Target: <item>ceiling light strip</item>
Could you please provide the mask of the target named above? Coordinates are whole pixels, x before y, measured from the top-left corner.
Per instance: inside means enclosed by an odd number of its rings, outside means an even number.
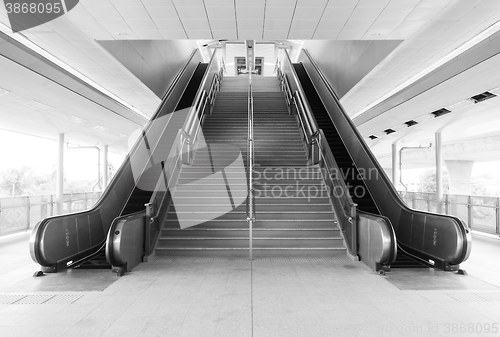
[[[397,93],[446,63],[447,62],[465,52],[474,46],[488,38],[495,33],[500,30],[500,21],[498,21],[478,34],[473,38],[466,42],[438,61],[403,83],[377,100],[376,100],[352,116],[351,115],[351,120],[356,118]]]
[[[0,31],[48,60],[52,62],[71,74],[108,96],[146,120],[151,118],[122,99],[78,71],[36,44],[29,40],[26,36],[21,33],[12,33],[11,29],[1,22],[0,23]]]

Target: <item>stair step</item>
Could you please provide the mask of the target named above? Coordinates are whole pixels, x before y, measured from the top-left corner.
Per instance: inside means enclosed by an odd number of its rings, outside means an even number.
[[[338,257],[346,255],[346,248],[324,248],[320,247],[321,248],[268,248],[260,248],[252,250],[252,255],[254,258],[265,257],[281,257],[285,256],[316,257]],[[191,256],[195,257],[199,256],[210,257],[249,257],[249,248],[211,248],[201,249],[179,248],[163,248],[158,248],[156,252],[157,256]]]
[[[249,239],[242,237],[215,237],[211,238],[189,237],[171,237],[167,238],[161,237],[159,240],[159,248],[165,247],[172,248],[231,248],[236,247],[241,248],[249,246]],[[260,237],[253,237],[252,242],[253,248],[274,248],[315,248],[319,247],[330,248],[343,248],[343,241],[341,237],[311,238],[298,238]]]

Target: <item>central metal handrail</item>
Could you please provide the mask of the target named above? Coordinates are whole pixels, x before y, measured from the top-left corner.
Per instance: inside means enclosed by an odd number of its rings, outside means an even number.
[[[249,75],[248,100],[248,124],[247,147],[247,164],[248,168],[247,170],[248,174],[247,183],[248,196],[247,201],[247,220],[249,227],[249,259],[252,260],[253,256],[253,239],[252,237],[253,225],[255,221],[254,206],[253,174],[254,162],[254,148],[253,115],[253,106],[252,83],[252,76],[250,72]]]

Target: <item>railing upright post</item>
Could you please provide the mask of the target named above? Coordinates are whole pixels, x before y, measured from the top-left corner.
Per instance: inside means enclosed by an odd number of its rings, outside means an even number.
[[[468,223],[470,228],[474,227],[473,226],[473,203],[472,196],[468,196],[468,206],[467,204],[468,210]]]
[[[27,198],[27,225],[26,229],[29,230],[30,226],[30,222],[31,208],[31,200],[29,196]]]
[[[499,235],[500,235],[500,198],[496,198],[496,205],[495,209],[496,213],[496,234]]]
[[[352,244],[351,246],[352,250],[352,254],[353,256],[357,256],[357,214],[356,210],[357,204],[352,203],[354,204],[351,204],[350,213],[352,229]]]
[[[144,246],[145,250],[145,254],[143,258],[143,262],[147,262],[147,256],[149,255],[151,246],[150,242],[151,232],[151,226],[153,219],[154,214],[153,204],[151,203],[147,203],[146,205],[145,203],[146,210],[145,225]]]

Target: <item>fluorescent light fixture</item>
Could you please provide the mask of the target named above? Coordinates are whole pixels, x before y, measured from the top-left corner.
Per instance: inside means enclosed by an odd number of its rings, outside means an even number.
[[[1,88],[0,89],[0,96],[6,95],[7,94],[11,92],[5,89]]]
[[[464,100],[454,104],[447,107],[449,110],[454,111],[470,106],[474,105],[474,102],[469,99],[465,99],[467,100]]]
[[[497,97],[497,95],[487,91],[482,93],[471,97],[470,99],[475,103],[479,103],[492,98]]]
[[[46,112],[50,112],[55,110],[55,109],[51,107],[36,101],[31,101],[26,103],[25,104],[25,105],[31,108],[41,111]]]
[[[66,116],[65,118],[77,124],[83,124],[88,122],[87,120],[71,115],[70,116]]]
[[[99,131],[104,132],[109,131],[109,129],[105,127],[101,126],[96,126],[94,127],[93,128],[93,129]]]

